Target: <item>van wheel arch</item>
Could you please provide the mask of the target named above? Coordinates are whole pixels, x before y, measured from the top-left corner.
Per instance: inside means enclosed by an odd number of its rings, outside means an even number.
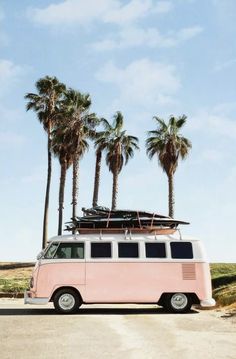
[[[169,305],[168,306],[169,300],[174,294],[177,294],[174,292],[172,293],[162,293],[161,297],[160,298],[157,303],[158,305],[162,306],[167,309],[168,309]],[[187,297],[190,303],[193,304],[199,304],[200,302],[200,301],[196,293],[189,293],[183,292]]]
[[[67,290],[67,289],[71,291],[71,290],[74,291],[74,292],[78,297],[82,305],[83,301],[82,297],[81,295],[79,291],[79,290],[74,287],[70,286],[62,286],[60,287],[59,287],[55,290],[51,296],[50,301],[51,302],[55,301],[54,300],[55,295],[60,291],[63,290]]]

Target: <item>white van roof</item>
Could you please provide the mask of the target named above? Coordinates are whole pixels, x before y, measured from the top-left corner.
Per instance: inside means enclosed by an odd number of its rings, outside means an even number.
[[[179,233],[177,233],[173,235],[164,235],[146,234],[142,233],[138,234],[126,233],[128,234],[122,233],[118,234],[106,233],[96,233],[92,234],[80,234],[55,236],[49,239],[48,242],[50,243],[56,241],[61,241],[65,242],[74,241],[82,241],[107,240],[111,241],[128,240],[139,240],[144,241],[148,240],[167,241],[174,241],[178,240],[189,241],[199,241],[199,239],[193,237],[187,236],[182,236],[180,237]]]

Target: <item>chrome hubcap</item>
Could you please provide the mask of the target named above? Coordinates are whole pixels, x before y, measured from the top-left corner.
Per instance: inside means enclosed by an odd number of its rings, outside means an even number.
[[[75,303],[75,299],[74,299],[73,295],[69,294],[70,293],[66,293],[62,295],[61,295],[59,299],[59,306],[64,310],[71,310],[73,307]]]
[[[181,293],[177,293],[173,295],[171,299],[171,304],[174,309],[184,309],[186,306],[188,302],[188,300],[185,294]]]

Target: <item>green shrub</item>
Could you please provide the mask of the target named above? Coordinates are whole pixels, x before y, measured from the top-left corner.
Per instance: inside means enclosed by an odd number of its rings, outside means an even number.
[[[29,279],[27,278],[13,278],[9,279],[0,279],[0,292],[16,293],[23,292],[28,287]]]

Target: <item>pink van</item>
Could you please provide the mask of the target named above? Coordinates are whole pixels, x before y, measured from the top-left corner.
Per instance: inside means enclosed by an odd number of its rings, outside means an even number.
[[[47,247],[39,257],[34,269],[30,283],[30,290],[25,292],[25,304],[45,304],[52,301],[58,313],[74,313],[82,304],[101,303],[150,303],[162,306],[169,311],[180,313],[190,310],[192,304],[199,304],[203,307],[215,306],[215,302],[212,295],[210,272],[209,267],[202,244],[199,240],[187,239],[179,239],[172,235],[159,235],[138,233],[127,235],[127,233],[112,234],[107,233],[102,235],[96,234],[83,234],[53,237]]]

